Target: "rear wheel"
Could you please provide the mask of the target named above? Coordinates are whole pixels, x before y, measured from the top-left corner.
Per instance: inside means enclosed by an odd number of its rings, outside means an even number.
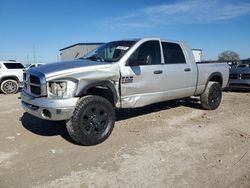
[[[205,92],[200,96],[201,104],[203,108],[209,110],[213,110],[218,108],[221,102],[222,97],[222,93],[220,84],[217,82],[209,82],[207,85]]]
[[[1,84],[1,91],[6,94],[13,94],[17,93],[18,89],[18,84],[16,80],[8,79],[6,80],[4,80]]]
[[[67,123],[67,129],[70,136],[77,142],[83,145],[95,145],[102,142],[108,138],[112,131],[114,126],[115,120],[115,113],[113,107],[110,102],[106,99],[99,96],[90,95],[82,98],[78,102],[72,117]]]

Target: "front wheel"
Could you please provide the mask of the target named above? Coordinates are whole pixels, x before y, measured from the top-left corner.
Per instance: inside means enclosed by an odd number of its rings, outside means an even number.
[[[209,82],[207,85],[206,89],[203,94],[201,94],[200,98],[202,107],[205,109],[209,110],[213,110],[218,108],[221,102],[222,96],[222,92],[220,84],[217,82]]]
[[[1,84],[1,91],[5,94],[13,94],[17,93],[18,89],[18,84],[16,80],[8,79],[6,80],[4,80]]]
[[[88,95],[90,96],[85,96],[80,99],[74,111],[72,118],[66,124],[69,135],[78,143],[85,145],[95,145],[102,142],[108,138],[112,131],[114,126],[115,120],[115,112],[113,107],[111,103],[106,99],[102,97],[93,95]]]

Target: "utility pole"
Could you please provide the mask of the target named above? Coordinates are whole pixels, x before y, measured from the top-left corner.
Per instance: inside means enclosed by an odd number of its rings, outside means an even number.
[[[35,50],[35,45],[33,45],[33,53],[34,65],[36,63]]]
[[[30,64],[29,59],[29,55],[27,55],[27,64]]]

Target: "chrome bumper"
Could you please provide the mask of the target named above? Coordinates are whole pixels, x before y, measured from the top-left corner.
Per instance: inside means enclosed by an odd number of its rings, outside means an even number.
[[[45,97],[35,98],[31,96],[23,91],[21,93],[21,97],[22,101],[21,103],[24,110],[29,113],[33,115],[42,119],[57,121],[62,120],[67,120],[71,118],[73,114],[75,106],[79,98],[61,99],[52,99]]]

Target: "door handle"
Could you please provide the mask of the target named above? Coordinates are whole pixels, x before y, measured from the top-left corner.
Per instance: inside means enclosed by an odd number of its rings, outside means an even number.
[[[191,69],[189,68],[185,68],[184,71],[187,72],[191,71]]]
[[[162,74],[164,72],[161,70],[158,70],[154,71],[154,74]]]

